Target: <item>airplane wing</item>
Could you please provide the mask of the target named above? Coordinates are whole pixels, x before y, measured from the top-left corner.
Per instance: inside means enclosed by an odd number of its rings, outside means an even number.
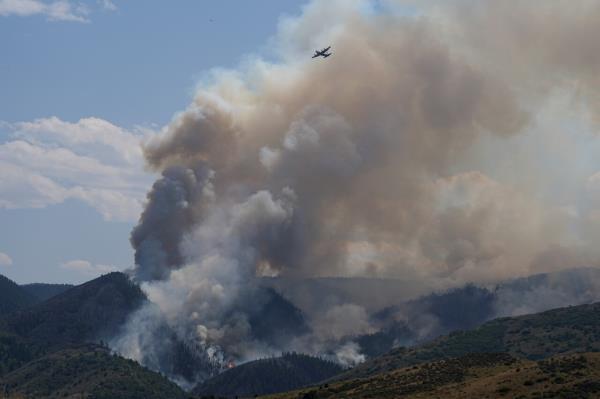
[[[327,57],[332,54],[327,54],[327,53],[331,47],[331,46],[328,47],[321,50],[316,50],[312,58],[316,58],[320,56]]]

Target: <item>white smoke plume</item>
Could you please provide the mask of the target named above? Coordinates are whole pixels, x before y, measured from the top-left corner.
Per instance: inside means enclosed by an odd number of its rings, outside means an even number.
[[[135,275],[170,326],[205,352],[242,361],[305,343],[312,351],[324,350],[321,344],[333,338],[370,331],[361,304],[337,303],[308,318],[312,333],[275,346],[255,337],[251,316],[264,305],[256,276],[278,276],[284,279],[326,276],[372,276],[430,282],[440,287],[469,282],[489,282],[553,269],[598,265],[598,250],[592,244],[599,231],[593,197],[596,171],[593,162],[578,163],[578,150],[599,147],[593,135],[600,105],[597,71],[600,64],[600,2],[580,1],[577,7],[565,1],[530,2],[472,1],[424,2],[412,17],[402,12],[409,1],[315,0],[305,6],[300,16],[282,19],[273,43],[279,62],[253,57],[236,70],[216,70],[209,81],[200,85],[192,104],[174,118],[161,135],[144,148],[149,168],[163,174],[149,193],[147,206],[130,238],[136,251]],[[311,51],[331,43],[335,55],[325,60],[310,60]],[[559,264],[539,263],[558,247],[567,248]],[[343,358],[361,358],[347,345]],[[143,325],[129,329],[124,336],[138,334]]]

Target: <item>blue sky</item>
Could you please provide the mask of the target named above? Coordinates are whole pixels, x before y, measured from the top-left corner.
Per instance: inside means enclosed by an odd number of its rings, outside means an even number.
[[[133,200],[143,196],[154,178],[141,170],[141,155],[131,148],[135,140],[164,125],[190,102],[195,84],[213,67],[233,67],[250,53],[269,54],[268,40],[276,32],[279,16],[299,14],[303,0],[266,0],[259,2],[242,2],[230,0],[178,1],[176,7],[163,1],[146,0],[69,2],[65,1],[0,0],[0,168],[3,172],[0,181],[0,273],[20,282],[81,282],[105,271],[131,267],[132,255],[128,240],[138,209]]]

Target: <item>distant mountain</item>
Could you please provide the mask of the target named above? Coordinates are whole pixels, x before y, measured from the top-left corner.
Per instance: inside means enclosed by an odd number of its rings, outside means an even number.
[[[53,297],[46,301],[12,314],[6,320],[4,330],[11,332],[28,339],[51,346],[92,341],[97,341],[110,338],[125,321],[128,315],[141,306],[146,299],[140,288],[129,280],[125,274],[115,272],[103,276],[73,288]]]
[[[130,282],[127,276],[121,273],[111,273],[66,291],[45,301],[11,313],[0,319],[0,375],[5,374],[43,355],[72,344],[105,341],[116,332],[130,314],[146,300],[144,295],[137,285]]]
[[[21,289],[22,288],[40,301],[44,301],[65,291],[69,289],[74,287],[74,285],[68,284],[57,284],[35,283],[31,284],[27,284],[21,285]]]
[[[453,331],[473,328],[492,318],[495,313],[495,305],[497,297],[493,290],[469,284],[463,287],[452,289],[442,293],[433,293],[399,305],[388,307],[374,314],[371,318],[372,325],[379,327],[379,331],[371,334],[359,336],[356,340],[361,348],[361,352],[369,357],[381,355],[398,346],[411,346],[428,341]]]
[[[325,399],[348,398],[417,398],[422,399],[505,398],[574,398],[587,399],[598,398],[600,394],[600,353],[588,353],[554,357],[548,360],[534,361],[517,359],[507,354],[492,354],[468,355],[458,358],[436,361],[374,375],[364,378],[325,383],[295,391],[269,396],[269,399]]]
[[[248,397],[286,391],[313,384],[331,377],[343,371],[342,367],[332,362],[301,354],[286,354],[281,357],[264,359],[243,364],[228,370],[206,381],[194,389],[193,393],[203,396],[213,395],[231,397],[235,396]]]
[[[371,358],[382,355],[399,346],[410,346],[418,340],[418,333],[415,329],[411,328],[407,322],[403,321],[394,321],[389,323],[379,331],[374,333],[361,335],[355,338],[356,342],[360,348],[360,352],[369,358]]]
[[[437,323],[436,330],[436,334],[445,333],[457,330],[471,329],[479,325],[493,317],[495,310],[494,306],[496,298],[494,291],[471,284],[468,284],[461,288],[448,291],[440,294],[434,293],[412,301],[408,302],[406,306],[411,308],[415,312],[425,313],[435,318]]]
[[[372,359],[335,378],[344,379],[365,378],[379,373],[426,362],[462,356],[473,353],[504,352],[519,357],[537,360],[560,354],[579,352],[593,352],[600,351],[600,303],[576,306],[556,309],[536,314],[509,318],[501,318],[488,322],[473,330],[455,332],[424,345],[412,348],[397,348],[386,354]]]
[[[306,278],[302,279],[273,277],[260,278],[263,284],[285,294],[285,298],[290,301],[306,314],[310,315],[315,311],[321,310],[324,303],[349,303],[360,304],[369,312],[374,312],[383,308],[405,302],[431,292],[434,288],[424,281],[412,280],[404,280],[389,278],[335,277]]]
[[[482,287],[470,284],[443,292],[430,294],[399,304],[387,307],[372,314],[371,323],[379,330],[375,333],[356,337],[362,352],[369,357],[380,355],[398,346],[412,346],[422,344],[454,331],[472,329],[487,321],[504,316],[513,316],[536,313],[550,309],[573,305],[578,305],[600,301],[600,269],[590,268],[577,268],[554,273],[541,274],[502,282],[494,286]]]
[[[600,301],[600,268],[575,268],[552,273],[539,274],[507,281],[497,285],[494,290],[496,298],[494,306],[495,310],[493,317],[512,316],[535,313],[566,306],[594,303]]]
[[[147,370],[135,362],[111,354],[108,349],[95,345],[87,344],[57,351],[37,359],[2,377],[0,381],[0,397],[17,398],[73,398],[118,399],[187,398],[186,394],[176,385],[157,373]]]
[[[0,275],[0,317],[1,317],[17,310],[22,309],[32,305],[38,301],[37,298],[32,295],[13,281],[2,275]]]
[[[286,347],[287,342],[296,337],[300,336],[309,332],[310,330],[302,312],[293,304],[271,288],[265,288],[261,287],[256,293],[254,298],[253,309],[248,311],[249,317],[249,323],[251,327],[253,337],[274,347]]]

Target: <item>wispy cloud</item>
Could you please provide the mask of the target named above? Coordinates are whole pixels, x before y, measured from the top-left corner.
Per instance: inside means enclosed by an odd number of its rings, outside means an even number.
[[[52,21],[89,22],[88,16],[90,12],[88,7],[82,4],[74,4],[67,0],[60,0],[49,2],[45,2],[38,0],[0,0],[0,16],[19,16],[23,17],[37,15],[45,15],[48,19]]]
[[[0,266],[9,266],[13,264],[13,261],[10,256],[5,253],[1,252],[0,253]]]
[[[115,5],[113,1],[109,0],[99,0],[100,5],[105,9],[111,11],[115,11],[117,10],[117,6]]]
[[[118,268],[114,266],[110,265],[94,264],[89,261],[85,260],[75,259],[77,260],[71,260],[61,264],[61,268],[68,270],[73,271],[86,276],[97,276],[108,273],[113,272],[118,270]]]
[[[3,172],[0,176],[0,208],[41,208],[73,199],[83,201],[101,213],[105,220],[128,221],[137,221],[145,194],[151,183],[151,177],[145,170],[141,142],[153,133],[142,129],[127,130],[98,118],[85,118],[73,123],[50,117],[27,122],[9,123],[0,124],[0,129],[8,130],[10,139],[0,144],[0,168]]]

